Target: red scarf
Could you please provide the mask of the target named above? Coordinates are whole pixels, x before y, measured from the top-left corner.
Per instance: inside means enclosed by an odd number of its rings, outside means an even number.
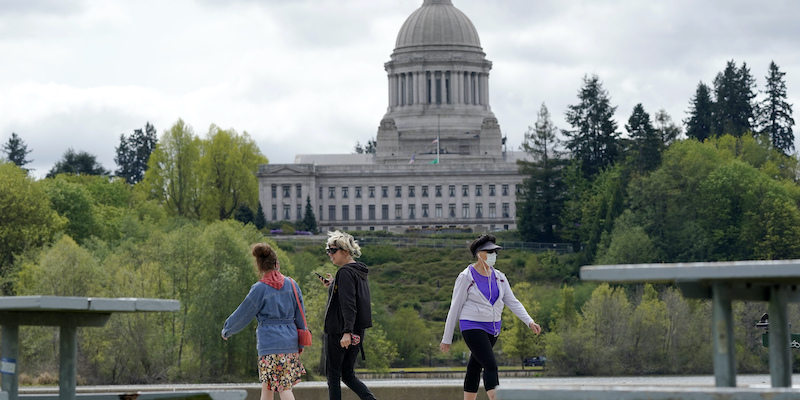
[[[279,270],[273,270],[265,274],[264,274],[260,281],[278,290],[280,290],[284,284],[285,276],[281,274]]]

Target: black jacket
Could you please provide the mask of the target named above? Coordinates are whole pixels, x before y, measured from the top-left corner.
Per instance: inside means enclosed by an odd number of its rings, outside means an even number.
[[[338,270],[332,283],[329,287],[329,297],[325,316],[324,333],[329,334],[340,335],[346,332],[352,333],[363,334],[364,330],[372,326],[370,293],[368,282],[368,267],[361,261],[344,265]]]

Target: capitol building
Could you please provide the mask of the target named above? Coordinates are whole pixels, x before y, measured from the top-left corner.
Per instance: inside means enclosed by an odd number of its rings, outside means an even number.
[[[424,0],[422,6],[411,14],[400,29],[391,59],[383,65],[387,73],[388,107],[378,126],[375,154],[297,154],[293,164],[262,164],[258,172],[259,198],[268,221],[302,221],[308,196],[312,205],[320,230],[381,230],[402,233],[410,229],[433,230],[440,228],[471,228],[476,232],[516,229],[516,195],[523,182],[515,161],[526,154],[519,152],[506,152],[505,141],[498,122],[490,107],[489,73],[492,67],[481,46],[478,32],[468,17],[453,5],[451,0]]]

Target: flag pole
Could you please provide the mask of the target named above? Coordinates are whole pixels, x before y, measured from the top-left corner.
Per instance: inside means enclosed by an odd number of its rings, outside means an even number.
[[[436,163],[439,164],[440,144],[440,114],[438,114],[437,117],[437,156]]]

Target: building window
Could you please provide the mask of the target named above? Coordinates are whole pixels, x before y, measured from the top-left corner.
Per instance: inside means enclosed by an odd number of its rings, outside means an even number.
[[[335,205],[329,205],[329,216],[328,220],[331,221],[335,221],[336,219],[336,209]]]
[[[342,187],[342,198],[348,198],[349,192],[349,187]]]
[[[290,205],[283,205],[283,220],[289,220],[290,218]]]
[[[455,197],[455,185],[449,185],[449,196],[451,197]]]
[[[362,205],[356,205],[355,208],[355,219],[358,220],[362,220]]]
[[[466,219],[469,218],[469,204],[462,204],[462,218]]]
[[[388,220],[389,218],[389,206],[387,205],[382,205],[382,219],[384,220]]]
[[[509,203],[503,203],[502,206],[502,214],[503,218],[508,218],[510,217],[509,210]]]
[[[423,185],[421,191],[422,189],[422,197],[428,197],[428,187],[427,185]]]
[[[321,187],[318,188],[319,196],[318,194],[319,199],[322,199],[323,197],[323,188]]]
[[[388,196],[388,186],[382,186],[381,188],[382,192],[382,196],[383,198],[387,198]]]
[[[355,189],[355,197],[358,198],[362,198],[362,187],[360,186],[356,186]]]
[[[475,188],[475,195],[478,196],[482,196],[482,185],[476,185]]]
[[[402,197],[402,191],[401,186],[395,186],[395,197],[399,198]]]
[[[489,218],[496,218],[496,204],[494,203],[489,203]]]
[[[427,204],[422,204],[422,218],[428,218],[429,216],[428,212],[429,210],[429,205]]]
[[[436,204],[435,207],[435,217],[438,218],[442,218],[443,216],[443,211],[442,204]]]
[[[301,219],[302,221],[302,206],[299,204],[297,204],[296,207],[296,220],[300,221]]]
[[[464,197],[468,197],[469,195],[469,186],[467,185],[462,185],[462,196]]]
[[[435,188],[435,197],[442,197],[442,186],[440,185],[436,185]]]
[[[368,189],[368,197],[370,198],[374,198],[375,196],[375,187],[373,186],[369,186]]]
[[[278,219],[277,216],[277,205],[273,204],[272,207],[271,212],[272,210],[271,217],[272,215],[272,220],[275,221]]]
[[[452,204],[449,204],[449,212],[448,214],[449,218],[455,218],[456,216],[456,206],[454,203],[450,203]]]
[[[409,219],[415,219],[415,206],[414,204],[410,204],[408,207]]]
[[[335,198],[335,187],[329,187],[328,189],[329,195],[328,193],[328,198]]]
[[[408,197],[415,197],[415,186],[409,186],[408,189]]]
[[[496,194],[495,190],[495,186],[496,185],[493,184],[489,185],[489,196],[495,196]]]
[[[477,218],[481,218],[483,217],[482,212],[482,203],[477,203],[476,206],[476,210],[475,217]]]
[[[396,204],[395,207],[395,219],[402,219],[402,205],[400,204]]]
[[[318,213],[320,221],[323,220],[323,206],[321,205],[319,205],[319,209]]]
[[[349,206],[347,205],[343,205],[342,208],[342,220],[344,221],[348,221],[349,219]]]
[[[273,198],[277,198],[277,184],[272,184],[271,187],[271,197]]]
[[[297,199],[301,199],[302,197],[302,186],[301,184],[297,184],[296,187],[296,197]]]
[[[371,220],[375,220],[376,218],[376,206],[374,205],[369,205],[368,208],[368,219]]]
[[[509,185],[507,184],[503,184],[502,187],[502,196],[508,196],[509,192],[508,194]]]
[[[285,198],[289,198],[290,196],[290,185],[282,185],[282,190],[284,199]]]

